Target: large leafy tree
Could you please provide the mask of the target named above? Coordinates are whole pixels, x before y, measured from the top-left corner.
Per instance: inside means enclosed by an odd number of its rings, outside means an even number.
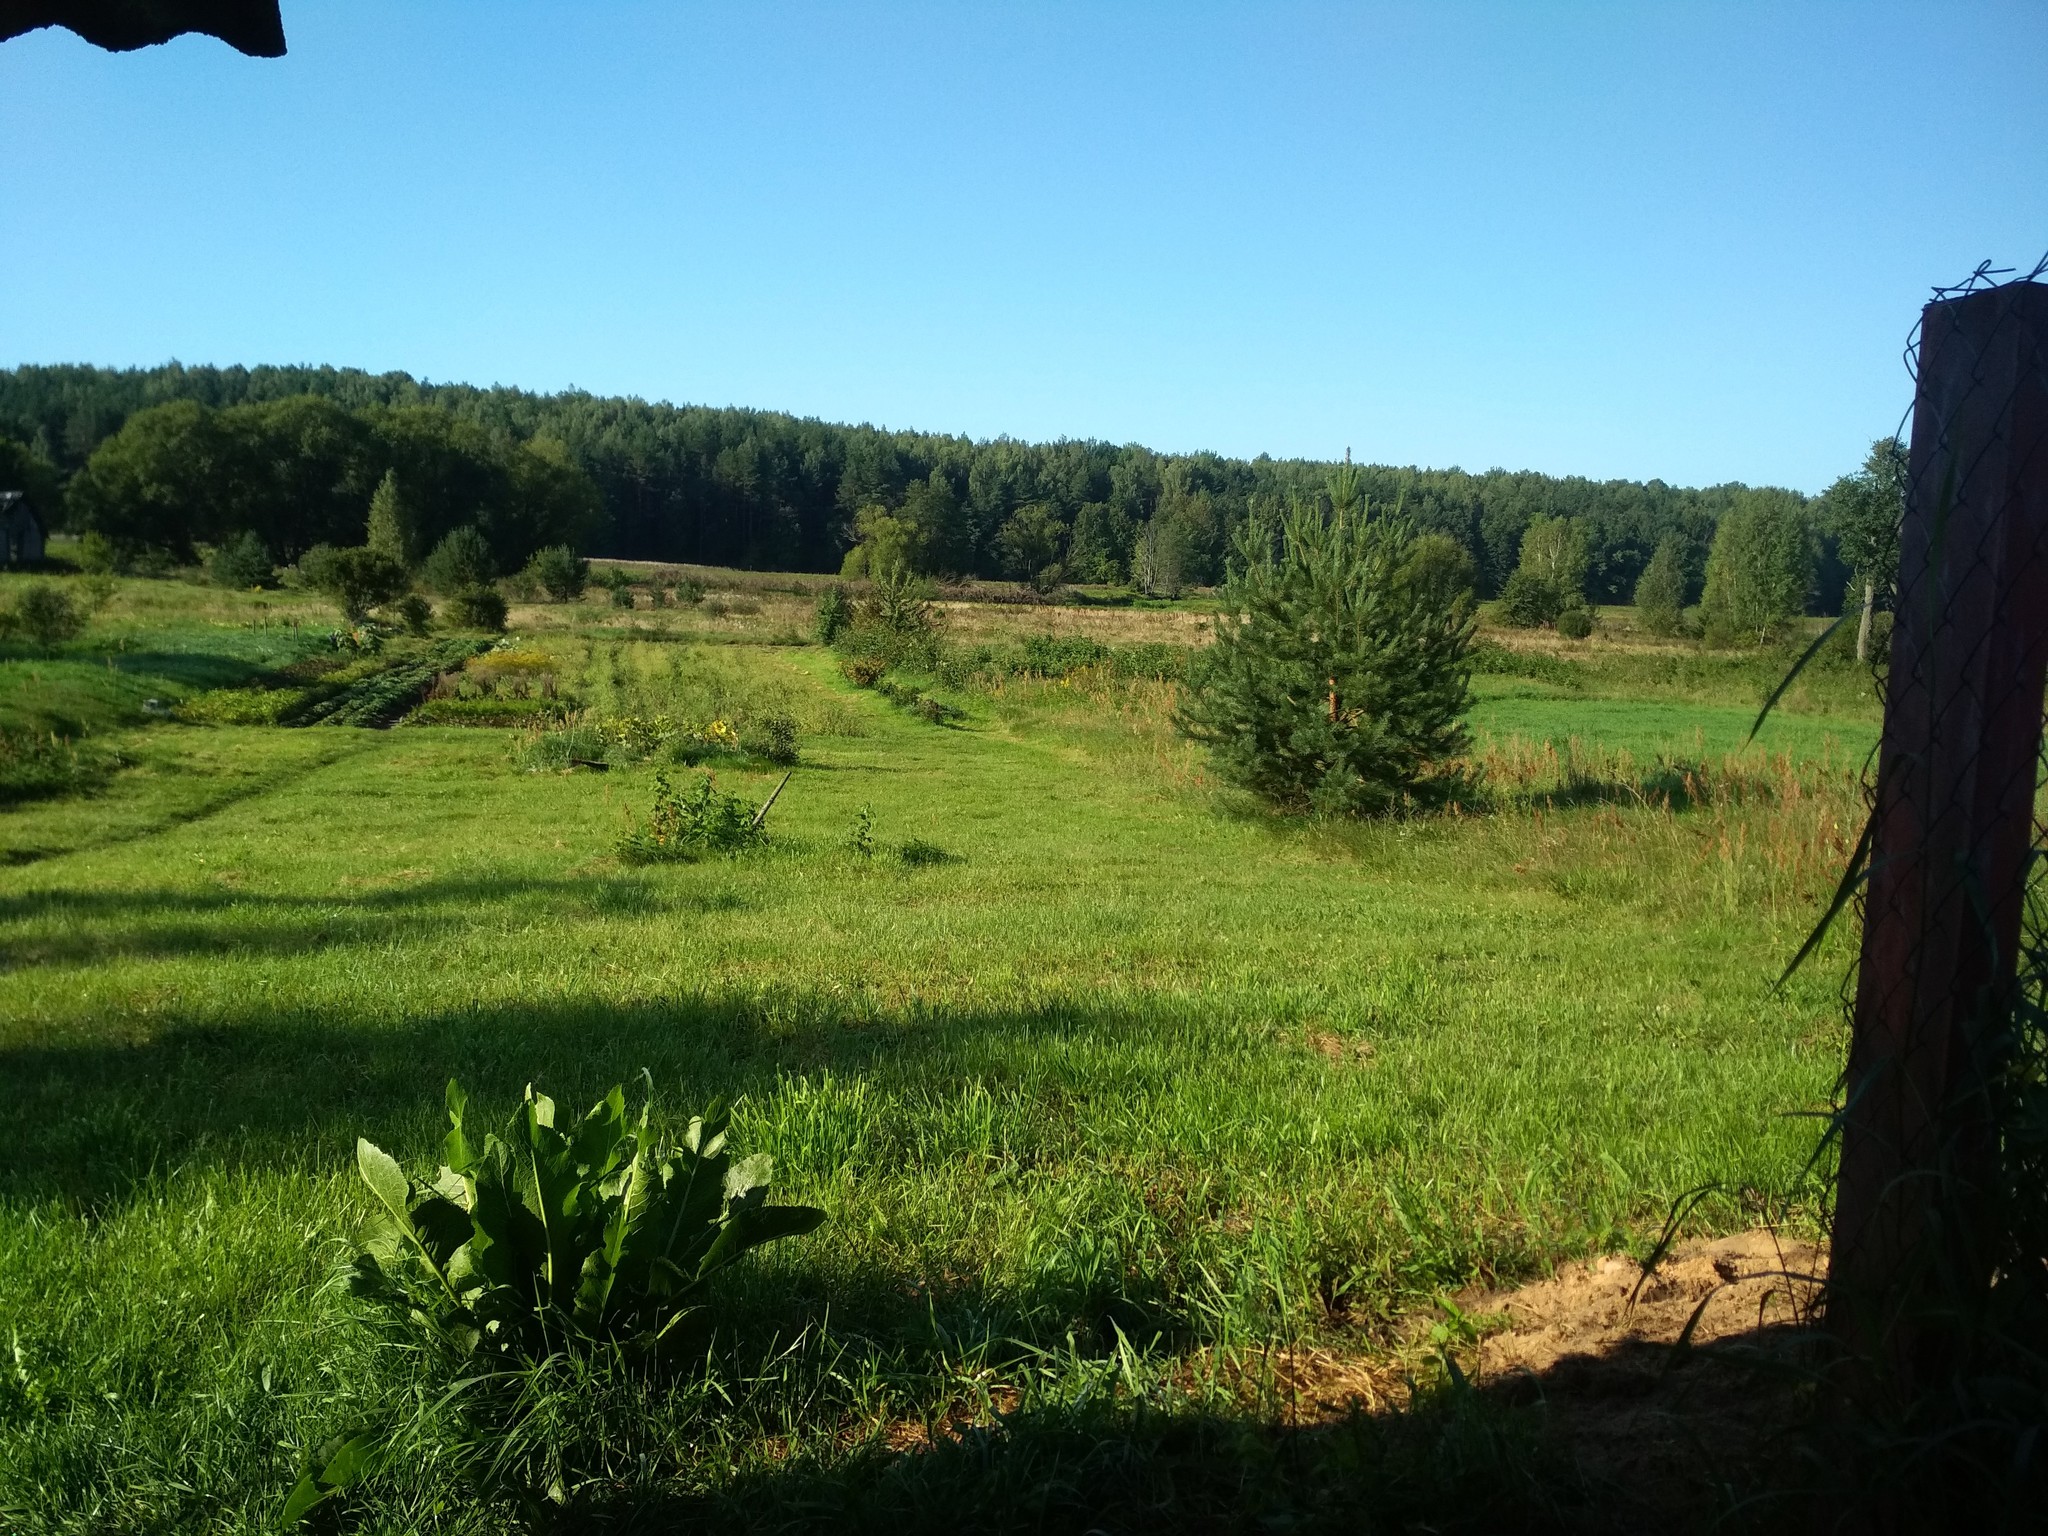
[[[1475,623],[1471,598],[1438,549],[1418,549],[1412,522],[1397,512],[1374,512],[1362,492],[1358,475],[1346,466],[1330,477],[1326,503],[1297,498],[1285,511],[1261,513],[1240,534],[1214,643],[1202,656],[1177,721],[1189,735],[1208,744],[1220,773],[1284,808],[1340,815],[1378,814],[1443,800],[1465,782],[1460,760],[1469,743],[1463,720],[1469,705],[1469,649]]]
[[[1720,524],[1708,559],[1701,617],[1711,644],[1767,643],[1803,612],[1813,581],[1818,547],[1804,501],[1791,493],[1751,491],[1738,496]]]
[[[218,542],[219,491],[230,480],[230,446],[214,414],[194,401],[180,400],[133,414],[115,435],[101,443],[67,489],[69,520],[80,530],[97,533],[118,551],[159,550],[179,560],[191,560],[195,541]]]

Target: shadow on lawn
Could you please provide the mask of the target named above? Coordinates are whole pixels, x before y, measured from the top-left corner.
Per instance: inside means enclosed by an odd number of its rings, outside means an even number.
[[[313,895],[282,895],[233,889],[52,890],[0,898],[0,934],[6,925],[60,918],[55,932],[0,938],[0,968],[95,964],[117,959],[168,959],[207,954],[290,955],[354,944],[387,943],[398,937],[422,939],[442,931],[474,928],[483,910],[529,907],[552,918],[728,912],[741,909],[743,900],[730,890],[678,891],[651,877],[622,874],[596,878],[517,879],[502,876],[388,877],[392,884]],[[246,798],[275,786],[238,787],[234,798]]]
[[[444,1129],[441,1086],[454,1076],[489,1117],[508,1113],[529,1081],[579,1112],[614,1083],[630,1083],[644,1066],[654,1075],[658,1111],[674,1122],[715,1095],[765,1097],[798,1073],[860,1077],[887,1091],[946,1094],[976,1083],[1002,1094],[1020,1069],[1003,1058],[1019,1042],[1124,1031],[1139,1022],[1154,1036],[1173,1028],[1173,1020],[1148,1013],[1143,1022],[1051,1005],[1041,1010],[874,1009],[853,997],[771,984],[755,989],[705,990],[622,1003],[596,996],[469,1004],[388,1021],[303,1008],[231,1019],[182,1017],[174,1001],[153,1015],[146,1011],[125,1036],[26,1043],[0,1050],[0,1071],[26,1129],[0,1164],[0,1198],[56,1198],[87,1210],[124,1197],[136,1180],[187,1165],[262,1168],[340,1168],[360,1134],[408,1159],[428,1160]],[[1033,1103],[1054,1123],[1076,1114],[1090,1093],[1123,1093],[1152,1085],[1040,1062],[1031,1065]]]

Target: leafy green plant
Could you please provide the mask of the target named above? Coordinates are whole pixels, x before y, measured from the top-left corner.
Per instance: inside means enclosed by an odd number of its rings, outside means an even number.
[[[876,850],[876,842],[873,834],[874,818],[872,808],[864,803],[857,811],[847,839],[847,848],[855,857],[871,860]]]
[[[809,1232],[825,1217],[816,1207],[767,1205],[774,1160],[764,1152],[734,1161],[727,1146],[728,1110],[718,1101],[692,1120],[679,1143],[666,1145],[650,1132],[652,1080],[643,1073],[648,1099],[631,1120],[617,1085],[574,1126],[558,1127],[555,1102],[529,1085],[504,1131],[473,1138],[465,1093],[452,1079],[445,1090],[450,1128],[442,1143],[442,1166],[432,1180],[411,1180],[392,1157],[365,1139],[357,1143],[357,1165],[377,1204],[351,1278],[355,1293],[384,1305],[458,1358],[481,1354],[520,1359],[615,1342],[642,1360],[661,1356],[681,1325],[700,1313],[710,1278],[767,1242]]]
[[[705,589],[701,583],[693,579],[686,579],[676,582],[673,591],[676,602],[682,606],[695,607],[705,600]]]
[[[522,1405],[522,1384],[557,1356],[591,1357],[604,1350],[648,1369],[675,1362],[683,1340],[700,1340],[711,1279],[766,1243],[810,1232],[826,1219],[814,1206],[768,1204],[774,1160],[764,1152],[736,1160],[728,1145],[729,1110],[717,1100],[671,1145],[651,1131],[652,1078],[643,1071],[646,1099],[631,1118],[617,1085],[577,1123],[558,1126],[555,1102],[529,1085],[502,1133],[473,1134],[462,1087],[451,1078],[444,1093],[449,1123],[435,1177],[411,1179],[392,1156],[363,1138],[356,1145],[357,1167],[375,1202],[350,1274],[350,1291],[380,1309],[410,1342],[462,1375],[442,1399],[465,1421],[461,1434],[486,1486],[499,1484],[531,1511],[567,1501],[561,1487],[525,1487],[518,1458],[504,1454]],[[387,1429],[336,1439],[314,1455],[283,1509],[286,1523],[295,1523],[381,1469],[393,1442]]]
[[[702,774],[690,788],[677,793],[664,772],[657,770],[654,776],[654,795],[646,826],[634,826],[619,838],[616,850],[623,862],[634,863],[695,860],[716,852],[734,855],[765,842],[765,805],[759,813],[740,797],[717,791],[711,773]]]
[[[1584,639],[1590,636],[1594,627],[1594,620],[1591,611],[1583,605],[1574,605],[1563,610],[1557,615],[1556,626],[1558,634],[1568,639]]]
[[[613,607],[623,609],[632,609],[635,605],[634,589],[629,583],[621,581],[610,585],[610,600]]]

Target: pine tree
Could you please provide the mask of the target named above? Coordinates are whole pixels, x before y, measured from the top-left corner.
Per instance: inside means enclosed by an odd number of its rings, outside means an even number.
[[[1411,566],[1416,540],[1408,519],[1372,511],[1348,467],[1331,477],[1327,517],[1318,504],[1298,502],[1277,516],[1264,510],[1241,530],[1214,642],[1196,667],[1178,723],[1187,734],[1209,744],[1220,773],[1285,808],[1327,814],[1377,814],[1448,799],[1465,781],[1458,762],[1469,742],[1462,718],[1469,706],[1470,646],[1475,621],[1470,595]]]
[[[1680,542],[1675,535],[1667,535],[1658,545],[1637,583],[1634,600],[1640,622],[1647,631],[1656,635],[1667,636],[1677,633],[1680,626],[1685,596],[1685,573]]]
[[[395,470],[387,470],[372,497],[369,508],[366,546],[409,568],[416,562],[414,519],[410,507],[401,494]]]

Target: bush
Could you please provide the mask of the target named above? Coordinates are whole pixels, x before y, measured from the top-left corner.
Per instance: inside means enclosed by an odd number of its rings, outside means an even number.
[[[76,638],[85,628],[85,615],[68,593],[50,583],[38,581],[22,588],[9,608],[0,611],[0,632],[19,634],[33,645],[47,649]]]
[[[427,635],[434,615],[431,603],[417,593],[409,593],[392,606],[392,615],[415,637]]]
[[[754,807],[739,797],[716,791],[711,773],[704,773],[690,789],[679,794],[672,789],[664,771],[654,774],[654,796],[646,827],[634,827],[620,838],[616,850],[622,861],[632,864],[668,861],[692,861],[713,853],[736,855],[766,841],[765,829],[756,819]]]
[[[40,732],[0,730],[0,807],[98,788],[116,765],[104,756]]]
[[[1565,609],[1556,617],[1556,630],[1562,636],[1572,639],[1585,639],[1593,632],[1594,620],[1591,611],[1583,606],[1573,606]]]
[[[702,584],[692,579],[685,579],[676,583],[673,590],[677,603],[683,606],[695,607],[704,601],[706,593]]]
[[[1533,628],[1554,622],[1564,609],[1564,597],[1556,583],[1532,570],[1523,567],[1513,573],[1503,587],[1499,601],[1499,612],[1503,622],[1516,627]]]
[[[1330,480],[1330,514],[1298,501],[1277,517],[1265,511],[1242,527],[1214,642],[1191,671],[1189,695],[1175,719],[1188,735],[1207,744],[1222,775],[1285,808],[1328,814],[1376,814],[1448,798],[1467,782],[1458,761],[1468,744],[1462,717],[1469,705],[1469,650],[1475,622],[1468,601],[1400,577],[1413,543],[1412,525],[1404,518],[1371,512],[1354,472],[1341,468]]]
[[[800,756],[797,724],[789,715],[776,713],[763,718],[742,737],[742,749],[775,764],[786,766],[797,764]]]
[[[134,562],[131,550],[99,530],[90,528],[81,536],[78,551],[78,560],[82,569],[91,573],[112,575],[126,573],[132,569]]]
[[[506,624],[507,606],[505,598],[492,586],[479,586],[456,591],[449,599],[444,610],[449,623],[459,628],[495,633],[503,632]]]
[[[526,579],[557,602],[573,601],[581,596],[589,580],[589,564],[566,546],[552,546],[539,551],[530,559],[522,574]]]
[[[831,585],[817,601],[814,618],[815,632],[820,643],[828,646],[833,645],[853,621],[853,606],[841,585]]]
[[[245,589],[268,586],[274,583],[275,570],[268,548],[261,537],[252,530],[246,530],[214,550],[208,564],[209,576],[219,586],[234,589]]]
[[[451,596],[464,591],[491,585],[499,575],[496,560],[488,542],[476,527],[465,526],[452,531],[442,539],[423,564],[422,573],[427,584],[435,591]]]
[[[308,585],[334,599],[346,621],[359,624],[372,608],[398,599],[410,590],[411,578],[405,567],[384,553],[365,547],[340,549],[321,544],[308,552],[298,566]]]
[[[610,593],[611,605],[616,608],[629,610],[635,607],[635,596],[633,587],[629,584],[622,582],[612,585]]]
[[[847,659],[841,666],[842,674],[857,686],[865,688],[874,686],[888,670],[887,661],[875,655],[856,655]]]

